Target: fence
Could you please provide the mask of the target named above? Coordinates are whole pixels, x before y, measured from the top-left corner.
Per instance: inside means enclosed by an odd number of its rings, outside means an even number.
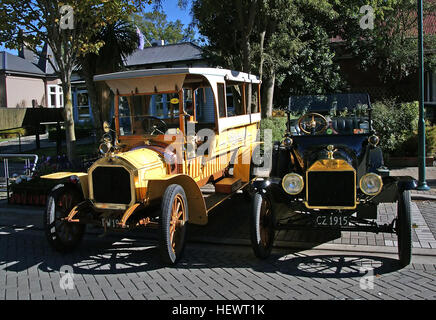
[[[19,167],[16,166],[14,170],[20,170],[17,168],[25,169],[21,171],[27,176],[31,176],[35,170],[38,160],[38,156],[34,154],[0,154],[0,160],[2,160],[3,166],[3,170],[4,174],[0,181],[0,199],[9,199],[9,192],[10,170],[10,159],[16,159],[15,163],[20,163]],[[31,164],[31,159],[33,159],[33,164]],[[24,163],[24,167],[22,167],[23,161]]]

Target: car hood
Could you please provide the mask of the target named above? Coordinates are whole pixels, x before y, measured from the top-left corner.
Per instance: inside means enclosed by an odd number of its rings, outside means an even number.
[[[309,168],[313,163],[319,160],[328,158],[327,145],[333,145],[335,150],[334,157],[336,159],[341,159],[346,161],[356,169],[357,169],[363,160],[364,159],[368,136],[366,135],[351,135],[347,136],[296,136],[292,137],[294,141],[294,146],[295,154],[301,167],[305,169]]]

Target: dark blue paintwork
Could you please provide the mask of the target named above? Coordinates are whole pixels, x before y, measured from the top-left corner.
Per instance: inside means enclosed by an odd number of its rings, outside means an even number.
[[[367,139],[368,141],[369,134],[360,134],[358,135],[320,135],[292,136],[295,155],[302,166],[306,168],[318,159],[327,158],[327,152],[326,147],[329,145],[333,145],[338,151],[333,154],[336,159],[343,159],[352,165],[357,169],[363,159],[364,160],[366,148],[368,144]]]

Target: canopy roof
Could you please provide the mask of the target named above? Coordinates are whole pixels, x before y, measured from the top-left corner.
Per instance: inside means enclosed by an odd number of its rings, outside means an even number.
[[[206,78],[214,88],[216,82],[233,81],[238,82],[261,83],[259,77],[241,72],[224,69],[210,68],[163,68],[161,69],[151,69],[128,71],[114,73],[94,76],[94,81],[105,81],[113,91],[121,94],[140,93],[162,92],[167,91],[177,91],[182,87],[186,77],[189,75],[199,76],[199,78]]]

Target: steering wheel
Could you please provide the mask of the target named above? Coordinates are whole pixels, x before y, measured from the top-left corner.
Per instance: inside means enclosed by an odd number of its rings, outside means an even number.
[[[143,116],[144,119],[142,121],[142,127],[146,133],[149,133],[150,135],[161,134],[165,134],[165,133],[168,129],[167,124],[161,119],[157,117],[153,116]]]
[[[300,130],[306,134],[310,134],[313,135],[322,132],[326,130],[328,126],[328,122],[326,118],[322,115],[318,113],[314,113],[313,112],[305,114],[299,118],[298,123]],[[310,131],[306,129],[306,128],[310,128]]]

